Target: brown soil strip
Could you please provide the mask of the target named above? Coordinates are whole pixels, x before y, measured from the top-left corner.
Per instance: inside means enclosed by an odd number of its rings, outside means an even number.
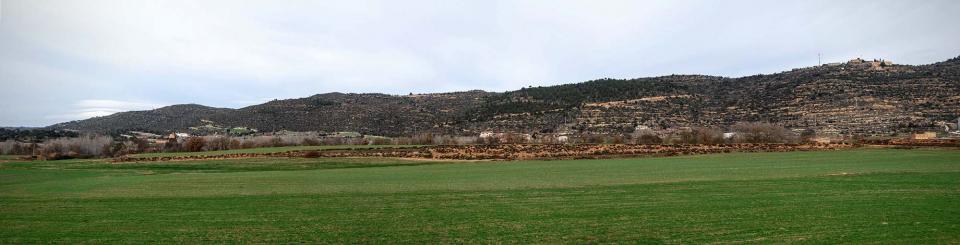
[[[113,162],[156,161],[172,161],[230,159],[264,157],[305,157],[310,152],[310,157],[357,157],[400,158],[430,160],[518,160],[541,159],[590,159],[647,156],[670,156],[741,152],[779,152],[829,150],[845,149],[855,147],[849,144],[729,144],[707,145],[655,145],[609,144],[553,145],[531,144],[515,144],[513,145],[489,145],[435,146],[412,148],[354,149],[333,149],[313,151],[296,151],[273,153],[244,153],[207,156],[202,155],[159,157],[122,157],[114,158]]]

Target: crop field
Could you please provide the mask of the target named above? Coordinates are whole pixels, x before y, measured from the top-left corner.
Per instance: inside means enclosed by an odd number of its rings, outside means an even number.
[[[704,243],[960,243],[960,151],[941,149],[859,149],[836,151],[768,153],[735,153],[653,158],[534,161],[436,161],[382,158],[260,158],[189,161],[108,163],[100,160],[73,160],[0,163],[0,244],[35,243],[192,243],[200,242],[283,243],[641,243],[659,244]]]

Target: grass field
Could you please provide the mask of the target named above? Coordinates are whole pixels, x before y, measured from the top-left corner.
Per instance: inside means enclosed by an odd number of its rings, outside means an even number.
[[[253,148],[245,149],[214,151],[198,152],[180,152],[158,153],[148,153],[128,155],[131,157],[163,157],[186,156],[196,155],[211,156],[246,153],[274,153],[294,151],[320,150],[333,149],[364,149],[385,148],[418,147],[417,145],[326,145],[324,146],[297,146],[275,147]]]
[[[16,160],[24,156],[14,155],[0,155],[0,160]]]
[[[0,163],[0,244],[49,242],[64,243],[146,243],[245,242],[256,243],[315,242],[340,243],[668,243],[960,243],[960,150],[909,150],[877,149],[824,152],[746,153],[631,159],[489,162],[446,162],[364,158],[348,159],[309,159],[267,158],[207,161],[114,164],[91,160]]]

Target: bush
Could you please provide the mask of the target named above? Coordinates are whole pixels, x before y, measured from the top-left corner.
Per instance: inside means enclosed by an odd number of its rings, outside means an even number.
[[[181,151],[181,145],[175,140],[168,140],[163,146],[163,151],[166,152],[176,152]]]
[[[138,138],[133,138],[129,141],[133,144],[133,146],[128,148],[128,151],[132,153],[140,153],[147,152],[151,150],[150,144],[147,140]]]
[[[790,130],[778,125],[767,123],[737,123],[731,127],[735,134],[734,137],[734,141],[740,143],[786,143],[794,140],[793,134]]]
[[[607,137],[603,135],[597,134],[587,134],[589,135],[585,135],[581,136],[581,143],[594,144],[599,144],[606,143],[607,141]]]
[[[323,139],[323,145],[343,145],[345,141],[344,142],[344,138],[338,137],[329,137]]]
[[[424,133],[422,134],[418,134],[412,137],[412,143],[418,145],[433,145],[434,143],[434,135],[430,133]]]
[[[388,145],[393,143],[389,138],[381,137],[372,137],[367,140],[369,145]]]
[[[31,153],[29,152],[24,152],[25,147],[24,144],[13,140],[7,140],[0,143],[0,154],[17,155],[26,155]]]
[[[240,148],[243,149],[257,148],[257,144],[255,141],[249,140],[245,140],[240,144]]]
[[[643,129],[634,131],[630,136],[635,144],[662,144],[663,140],[651,129]]]
[[[206,145],[206,140],[205,140],[201,137],[189,137],[185,142],[183,146],[183,149],[190,152],[195,152],[202,151],[204,146]]]
[[[723,136],[723,132],[720,130],[712,128],[697,127],[692,129],[692,141],[686,143],[695,144],[719,144],[724,142]]]
[[[280,147],[285,146],[285,144],[282,138],[278,137],[272,137],[271,139],[270,137],[269,144],[265,146],[269,147]]]
[[[663,140],[658,136],[654,134],[643,134],[634,139],[634,143],[639,144],[662,144]]]
[[[305,138],[301,141],[301,145],[314,146],[320,145],[321,142],[318,139],[314,138]]]
[[[204,150],[210,151],[225,150],[229,149],[231,143],[229,137],[219,136],[208,136],[203,138],[206,142]]]
[[[41,158],[52,159],[81,158],[93,157],[113,154],[107,151],[114,142],[112,138],[106,136],[92,135],[86,135],[81,137],[71,138],[61,138],[50,140],[42,144],[37,151]]]
[[[117,142],[111,145],[104,145],[101,155],[104,157],[111,157],[120,156],[128,153],[129,149],[134,144],[131,142]]]
[[[609,136],[605,141],[610,144],[622,144],[626,141],[623,136],[617,135],[613,135],[615,136]]]

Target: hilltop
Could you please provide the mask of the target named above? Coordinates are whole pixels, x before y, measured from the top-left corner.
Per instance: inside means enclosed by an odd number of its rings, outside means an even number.
[[[458,135],[474,135],[484,131],[533,133],[601,133],[608,134],[629,133],[638,128],[664,128],[694,126],[721,127],[744,121],[772,122],[791,128],[841,134],[883,134],[950,127],[960,114],[960,57],[927,65],[899,65],[888,61],[855,59],[847,62],[795,69],[773,74],[733,78],[698,75],[682,75],[629,79],[601,79],[566,85],[526,88],[500,93],[475,90],[463,92],[401,95],[336,93],[319,94],[304,98],[277,100],[238,109],[216,108],[193,104],[169,106],[153,110],[116,113],[112,115],[50,125],[47,129],[67,129],[95,132],[111,132],[135,130],[158,132],[189,131],[213,125],[224,128],[243,127],[265,132],[282,130],[301,131],[352,131],[368,134],[394,136],[427,132]]]

